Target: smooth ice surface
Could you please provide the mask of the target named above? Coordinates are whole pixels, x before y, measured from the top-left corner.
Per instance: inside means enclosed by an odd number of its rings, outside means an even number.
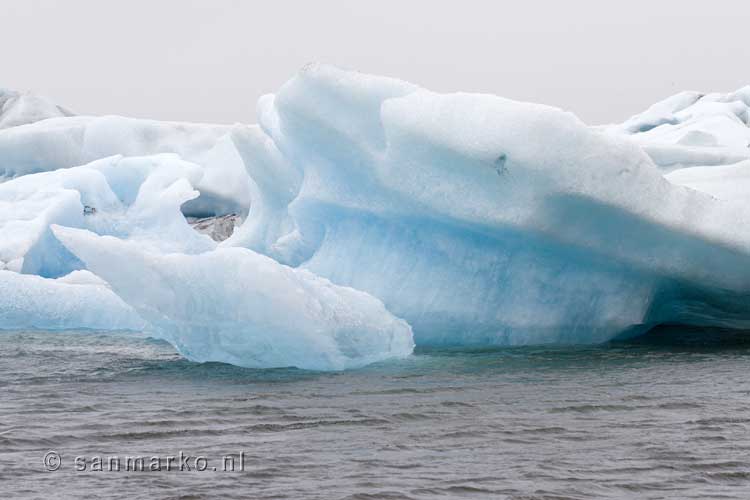
[[[149,330],[171,341],[190,359],[224,361],[246,366],[293,366],[339,370],[411,352],[411,331],[417,344],[492,345],[597,343],[642,332],[661,323],[750,329],[750,86],[728,94],[679,93],[619,125],[591,127],[560,109],[478,94],[436,94],[407,82],[312,64],[258,104],[259,125],[223,126],[169,123],[114,117],[53,116],[0,131],[0,268],[56,279],[56,286],[103,287],[101,279],[148,323]],[[244,221],[239,227],[212,232],[220,244],[192,229],[182,215]],[[83,268],[94,274],[67,274]]]
[[[750,160],[733,164],[717,166],[702,166],[679,169],[664,176],[671,182],[710,194],[720,200],[729,200],[750,205]]]
[[[114,330],[141,330],[147,325],[133,309],[124,303],[105,283],[88,273],[57,279],[47,279],[37,276],[20,274],[0,269],[0,330],[25,329],[43,329],[54,330],[77,329]]]
[[[150,323],[156,334],[174,344],[183,355],[195,361],[219,361],[257,368],[293,366],[321,370],[336,370],[361,366],[384,359],[409,356],[414,346],[409,325],[389,313],[380,301],[360,291],[335,285],[305,270],[293,269],[247,249],[222,249],[198,255],[145,253],[138,244],[109,237],[100,237],[90,232],[55,226],[54,232],[58,239],[93,271],[106,280],[119,295]],[[149,277],[145,287],[143,277]]]

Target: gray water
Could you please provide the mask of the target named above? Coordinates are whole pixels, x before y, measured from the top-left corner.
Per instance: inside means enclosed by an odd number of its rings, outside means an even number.
[[[93,333],[0,333],[0,494],[1,498],[233,498],[366,499],[503,498],[528,499],[649,498],[750,498],[750,346],[738,339],[684,342],[682,332],[669,331],[640,342],[591,347],[478,350],[421,350],[409,359],[341,373],[317,373],[291,369],[251,370],[220,364],[195,364],[180,358],[168,344],[148,339]],[[204,456],[206,471],[180,471],[176,462],[166,471],[167,456],[181,452],[189,457]],[[114,456],[145,458],[146,471],[107,470]],[[57,471],[46,471],[43,457],[52,450],[61,456]],[[161,457],[161,471],[149,471],[152,456]],[[90,471],[95,457],[104,458],[103,471]],[[85,462],[87,471],[76,471],[76,456]]]

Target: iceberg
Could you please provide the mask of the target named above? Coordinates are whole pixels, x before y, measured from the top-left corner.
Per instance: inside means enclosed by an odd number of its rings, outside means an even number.
[[[410,325],[388,312],[380,301],[360,291],[335,285],[305,270],[286,267],[269,258],[243,248],[222,249],[197,255],[149,253],[135,243],[82,230],[53,226],[54,235],[92,271],[106,280],[115,291],[149,323],[154,335],[171,342],[186,358],[197,361],[220,361],[253,368],[285,367],[290,366],[319,370],[337,370],[358,367],[377,361],[410,355],[414,346]],[[148,286],[144,286],[144,277],[148,277]]]
[[[168,340],[185,356],[196,361],[222,361],[250,367],[295,366],[314,369],[344,369],[407,354],[417,345],[518,345],[548,343],[587,344],[636,335],[664,323],[750,329],[750,86],[728,94],[680,93],[619,125],[587,126],[573,114],[551,107],[472,93],[439,94],[399,80],[311,64],[258,104],[259,125],[223,126],[169,123],[113,117],[55,116],[0,130],[0,256],[0,267],[20,274],[15,286],[77,286],[113,294],[156,336]]]
[[[244,165],[230,137],[233,129],[254,128],[238,124],[234,126],[163,122],[114,116],[93,117],[86,116],[54,117],[0,130],[0,181],[35,173],[82,165],[98,159],[116,155],[129,156],[142,156],[171,153],[200,166],[205,173],[196,187],[201,193],[200,199],[193,200],[184,207],[185,214],[199,217],[232,213],[246,214],[250,202],[249,181]]]
[[[295,242],[300,256],[295,263],[339,284],[361,289],[381,299],[391,311],[411,323],[417,344],[524,344],[545,342],[598,343],[667,322],[740,327],[748,326],[747,295],[750,290],[750,214],[744,206],[671,184],[642,148],[629,139],[586,126],[573,115],[551,107],[516,102],[489,95],[456,94],[440,95],[399,81],[311,65],[259,105],[260,124],[286,158],[301,171],[303,180],[287,209],[295,229],[278,240]],[[246,224],[253,224],[252,208]]]
[[[750,85],[728,94],[691,92],[682,92],[655,104],[645,111],[631,118],[622,124],[604,127],[607,132],[617,135],[624,135],[643,147],[657,165],[667,172],[688,167],[725,165],[750,159]]]
[[[73,116],[72,112],[64,108],[53,103],[49,99],[26,92],[19,92],[0,88],[0,130],[21,125],[32,123],[49,118]]]
[[[606,132],[635,142],[649,155],[669,182],[707,193],[719,199],[743,203],[748,202],[748,166],[750,162],[750,85],[736,91],[724,94],[718,93],[682,92],[657,103],[645,111],[634,116],[622,124],[603,127]]]

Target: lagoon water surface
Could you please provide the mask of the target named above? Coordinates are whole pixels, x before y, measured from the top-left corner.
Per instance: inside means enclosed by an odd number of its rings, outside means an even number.
[[[205,498],[394,499],[475,498],[552,499],[639,498],[748,498],[750,486],[750,343],[742,337],[676,329],[650,334],[645,340],[593,347],[532,347],[482,350],[422,349],[408,359],[340,373],[318,373],[292,369],[252,370],[220,364],[195,364],[180,358],[168,344],[145,338],[89,332],[0,332],[0,494],[5,498]],[[205,457],[206,471],[151,470],[108,470],[107,457],[166,457],[180,454]],[[222,459],[242,455],[244,470],[222,471]],[[59,470],[46,471],[43,457],[52,450],[60,456]],[[103,471],[91,471],[94,458],[104,458]],[[77,471],[76,457],[86,465],[86,471]]]

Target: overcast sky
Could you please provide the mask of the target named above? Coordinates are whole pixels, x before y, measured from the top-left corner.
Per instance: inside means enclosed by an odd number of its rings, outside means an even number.
[[[162,119],[219,122],[255,122],[255,102],[261,94],[272,92],[307,62],[319,61],[367,72],[399,77],[438,91],[475,91],[555,105],[574,112],[588,123],[620,121],[661,98],[683,89],[726,92],[750,83],[750,0],[704,1],[677,0],[567,1],[377,0],[257,1],[223,0],[0,0],[0,86],[40,93],[81,114],[115,114]]]

